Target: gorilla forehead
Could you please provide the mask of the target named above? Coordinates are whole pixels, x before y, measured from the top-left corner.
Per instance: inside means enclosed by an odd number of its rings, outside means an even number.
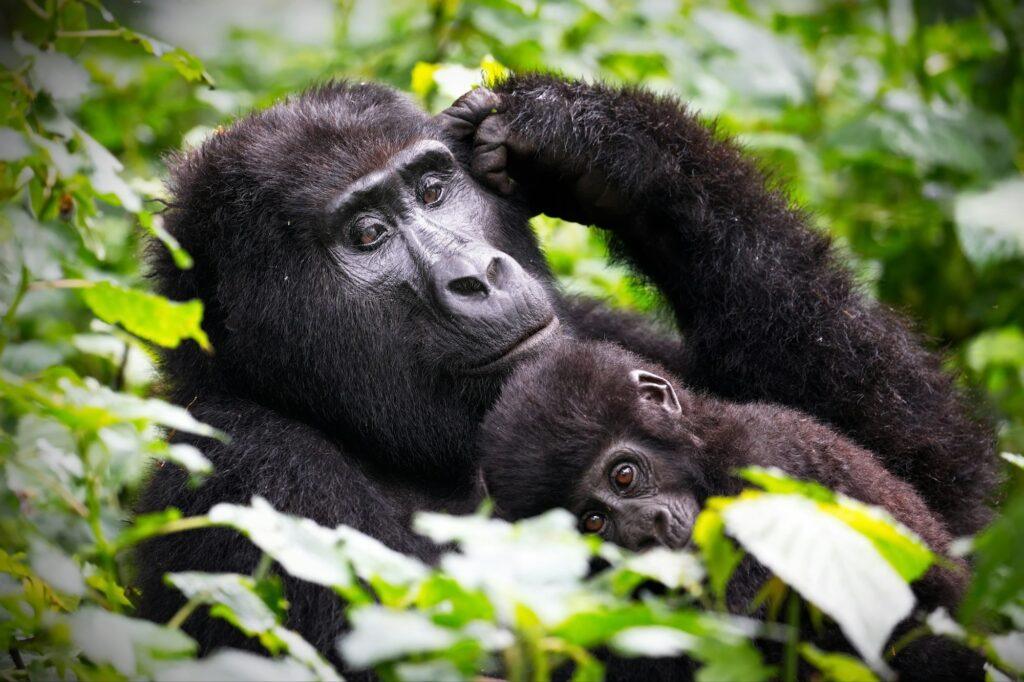
[[[358,178],[381,168],[395,154],[422,138],[444,139],[443,131],[410,98],[379,84],[334,81],[314,88],[247,117],[213,135],[198,148],[171,159],[171,192],[186,202],[189,195],[206,204],[213,198],[238,210],[270,207],[290,218],[301,219],[322,210],[333,197]]]

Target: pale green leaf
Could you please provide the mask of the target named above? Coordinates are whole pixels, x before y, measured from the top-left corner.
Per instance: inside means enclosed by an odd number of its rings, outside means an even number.
[[[814,501],[794,495],[748,494],[725,507],[722,512],[728,532],[771,571],[836,621],[846,636],[866,661],[877,669],[884,669],[882,650],[896,624],[909,614],[914,604],[914,596],[906,582],[868,539],[834,516],[821,510]]]
[[[252,542],[276,561],[289,573],[298,578],[330,587],[344,587],[352,584],[353,579],[343,541],[333,529],[324,528],[313,521],[284,514],[277,512],[264,498],[254,497],[250,507],[223,503],[214,506],[207,515],[214,523],[228,525],[245,534]]]
[[[264,680],[278,682],[311,682],[316,679],[312,672],[297,662],[289,659],[276,660],[248,652],[230,649],[224,649],[202,659],[161,666],[156,672],[154,679],[158,682],[250,682],[254,680]]]
[[[154,673],[157,662],[192,656],[196,650],[196,643],[181,631],[143,620],[131,618],[87,605],[67,617],[73,641],[93,662],[110,665],[129,678]]]

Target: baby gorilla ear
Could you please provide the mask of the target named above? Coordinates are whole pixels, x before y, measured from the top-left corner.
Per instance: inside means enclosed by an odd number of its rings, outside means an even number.
[[[681,414],[680,404],[672,384],[662,377],[643,370],[634,370],[630,372],[630,377],[637,389],[640,400],[652,402],[671,414]]]

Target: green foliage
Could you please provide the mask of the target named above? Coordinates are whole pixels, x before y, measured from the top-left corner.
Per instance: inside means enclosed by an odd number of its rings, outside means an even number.
[[[141,239],[154,236],[184,269],[193,259],[162,227],[162,154],[201,139],[239,114],[325,77],[375,78],[406,90],[432,112],[506,69],[546,68],[676,93],[777,170],[786,190],[847,248],[850,264],[877,298],[910,314],[999,424],[1002,449],[1024,451],[1024,231],[1021,221],[1024,114],[1024,14],[1007,0],[980,3],[694,2],[451,0],[323,3],[329,31],[314,40],[292,38],[278,16],[243,24],[244,3],[210,3],[182,35],[199,23],[217,28],[206,59],[150,36],[173,32],[174,15],[157,3],[106,8],[96,0],[25,0],[11,5],[0,44],[0,647],[2,678],[337,679],[337,671],[283,622],[288,610],[277,570],[329,586],[346,602],[353,629],[338,645],[349,662],[373,666],[386,680],[465,679],[487,672],[513,680],[546,679],[561,662],[572,661],[575,680],[599,680],[605,670],[593,651],[604,646],[624,655],[686,654],[698,661],[700,680],[790,677],[800,656],[827,680],[864,680],[886,675],[891,625],[914,606],[908,585],[940,559],[885,514],[823,488],[760,469],[742,472],[759,489],[712,501],[698,519],[694,537],[699,552],[658,550],[637,556],[579,534],[562,511],[511,526],[485,517],[419,516],[419,532],[456,547],[431,569],[348,527],[330,529],[280,514],[264,501],[214,507],[207,517],[184,518],[175,509],[128,520],[132,496],[154,460],[183,466],[197,484],[212,468],[199,450],[164,440],[170,430],[226,437],[154,396],[152,347],[196,343],[210,352],[199,302],[174,303],[149,292],[140,272]],[[1022,675],[1024,642],[1024,479],[1017,455],[1007,455],[1009,478],[1000,515],[982,534],[957,546],[974,558],[975,572],[961,613],[930,613],[925,627],[979,649],[1002,673]],[[186,606],[165,625],[133,619],[129,551],[145,538],[215,525],[236,527],[266,554],[254,575],[178,573],[166,579],[187,597]],[[540,216],[533,225],[564,288],[644,311],[660,311],[658,296],[607,260],[604,236],[595,230]],[[261,642],[274,659],[226,649],[200,661],[180,625],[199,606]],[[762,591],[774,624],[726,614],[724,595],[734,570],[748,552],[776,573]],[[817,650],[792,634],[797,595],[845,630],[862,658]],[[756,636],[786,642],[786,666],[767,667],[751,640]],[[599,555],[610,565],[588,577],[588,562]],[[656,597],[642,587],[649,581],[665,586]]]

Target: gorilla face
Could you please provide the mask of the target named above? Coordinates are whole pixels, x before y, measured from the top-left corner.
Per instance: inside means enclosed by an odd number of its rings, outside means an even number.
[[[544,287],[510,255],[494,246],[501,238],[501,219],[482,190],[460,168],[451,151],[439,141],[427,139],[416,142],[394,155],[382,168],[359,178],[328,204],[320,232],[321,243],[335,261],[348,298],[391,300],[396,308],[408,309],[419,361],[459,374],[487,374],[509,365],[553,335],[558,325]]]
[[[520,207],[480,186],[456,160],[465,153],[434,121],[397,93],[378,85],[331,84],[244,119],[171,163],[172,208],[167,215],[167,228],[195,258],[193,271],[178,271],[160,248],[154,250],[152,264],[160,292],[174,299],[202,298],[206,306],[204,324],[217,353],[204,358],[196,347],[182,347],[167,355],[167,374],[193,393],[196,385],[243,395],[336,434],[354,454],[415,471],[466,470],[478,421],[510,367],[557,335],[549,271]]]

